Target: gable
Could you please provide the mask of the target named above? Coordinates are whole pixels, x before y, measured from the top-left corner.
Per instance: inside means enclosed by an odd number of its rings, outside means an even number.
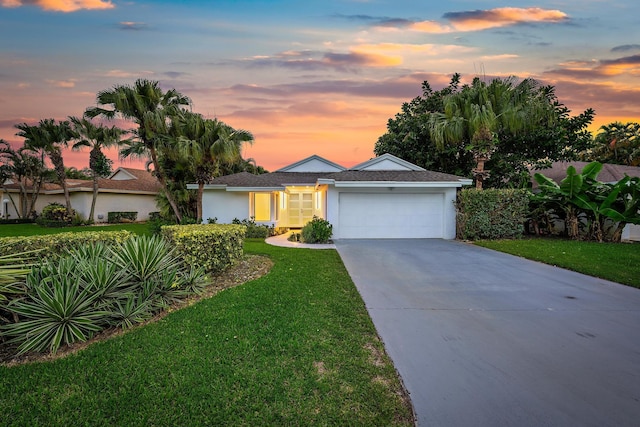
[[[128,180],[137,179],[137,177],[130,172],[123,168],[118,168],[117,170],[113,172],[111,176],[108,177],[108,179],[113,180]]]
[[[284,167],[275,172],[310,172],[314,173],[321,172],[339,172],[347,169],[344,167],[328,160],[316,155],[314,155]]]
[[[401,159],[390,154],[386,153],[381,156],[372,159],[355,166],[351,168],[351,170],[364,171],[425,171],[425,169],[414,164]]]

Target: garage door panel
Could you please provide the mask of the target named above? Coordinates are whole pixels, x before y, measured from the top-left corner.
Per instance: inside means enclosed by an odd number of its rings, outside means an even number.
[[[444,197],[442,193],[436,194],[396,193],[390,194],[362,193],[341,193],[339,197],[339,232],[340,238],[443,238],[443,207]]]

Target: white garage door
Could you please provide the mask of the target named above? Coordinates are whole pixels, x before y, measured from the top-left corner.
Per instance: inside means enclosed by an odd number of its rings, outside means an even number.
[[[444,223],[443,212],[444,194],[374,193],[339,193],[339,238],[444,238]]]

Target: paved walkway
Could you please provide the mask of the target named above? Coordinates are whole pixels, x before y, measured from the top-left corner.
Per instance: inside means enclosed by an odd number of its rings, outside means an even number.
[[[321,249],[335,249],[336,247],[334,243],[328,244],[308,244],[297,242],[292,242],[287,240],[291,233],[292,232],[288,232],[277,236],[268,237],[265,241],[269,244],[274,246],[285,247],[298,248]]]
[[[367,307],[373,321],[411,396],[420,426],[639,426],[640,420],[640,290],[460,242],[432,239],[408,239],[404,240],[336,240],[336,246]]]

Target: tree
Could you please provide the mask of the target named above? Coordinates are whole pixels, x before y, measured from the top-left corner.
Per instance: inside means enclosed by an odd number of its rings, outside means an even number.
[[[570,111],[558,101],[553,86],[542,86],[530,79],[517,84],[514,78],[486,84],[477,79],[476,84],[460,86],[460,74],[454,74],[449,85],[440,91],[433,91],[427,81],[422,84],[423,94],[402,106],[402,111],[387,123],[387,132],[378,139],[374,151],[377,156],[388,152],[427,169],[468,177],[472,177],[472,170],[478,163],[474,158],[474,151],[488,144],[490,158],[485,164],[492,172],[488,178],[484,175],[483,185],[490,187],[526,187],[530,181],[529,167],[543,168],[558,160],[574,160],[578,151],[584,150],[591,143],[591,135],[586,129],[593,119],[594,112],[590,109],[574,117],[569,116]],[[448,144],[436,139],[431,130],[436,115],[441,120],[446,119],[445,104],[449,104],[449,113],[457,125],[450,124],[447,131],[453,134],[456,126],[465,138],[454,143],[447,137]],[[468,128],[480,127],[481,119],[489,119],[493,116],[496,120],[488,122],[496,126],[488,129],[493,139],[489,140],[486,132],[478,133],[475,142]],[[528,105],[538,103],[550,114],[538,121],[532,120],[533,116],[525,116]],[[510,121],[519,117],[526,117],[525,129],[514,132],[513,126],[505,126]],[[521,99],[526,108],[512,108],[510,114],[504,113],[511,100]],[[476,102],[472,109],[474,91],[476,96],[484,92],[486,103]],[[473,123],[465,123],[465,115],[468,111],[470,117],[475,114],[479,120]],[[461,97],[467,101],[466,110],[460,106]],[[458,99],[458,116],[454,118]],[[446,130],[441,128],[443,138]],[[486,139],[479,139],[484,134]]]
[[[157,81],[151,81],[144,79],[138,79],[133,86],[125,85],[119,85],[109,90],[102,91],[97,94],[97,104],[109,108],[91,107],[86,110],[85,117],[92,118],[102,116],[108,119],[113,119],[118,116],[128,120],[132,120],[138,127],[132,131],[135,137],[127,142],[127,147],[120,152],[124,157],[133,155],[150,157],[154,170],[153,172],[165,191],[167,199],[179,223],[182,217],[175,200],[168,187],[165,171],[161,168],[158,157],[158,148],[162,143],[162,139],[167,137],[170,118],[184,113],[183,106],[190,105],[190,99],[173,89],[163,92]]]
[[[388,120],[386,133],[380,137],[375,144],[374,153],[378,156],[388,153],[404,159],[427,169],[467,177],[473,166],[473,159],[470,153],[462,147],[450,145],[438,150],[426,126],[428,118],[432,112],[444,112],[444,98],[459,91],[460,74],[454,74],[448,86],[438,91],[434,91],[426,80],[422,84],[422,90],[423,94],[402,105],[401,110],[394,118]]]
[[[537,84],[533,79],[526,79],[517,84],[515,78],[495,79],[488,84],[476,77],[470,85],[465,85],[460,92],[447,96],[444,101],[444,113],[431,113],[428,123],[430,133],[439,149],[449,144],[456,145],[463,144],[473,155],[477,167],[473,171],[476,182],[476,188],[482,189],[484,180],[488,177],[488,172],[484,168],[485,162],[489,160],[499,144],[498,133],[501,129],[514,135],[527,131],[539,124],[548,123],[554,118],[552,107],[544,93],[536,90]]]
[[[219,174],[221,161],[231,162],[241,160],[241,149],[244,142],[253,143],[253,136],[250,132],[243,130],[235,130],[230,126],[216,119],[205,119],[200,114],[186,113],[174,120],[173,128],[181,158],[188,161],[198,186],[197,195],[197,223],[202,222],[202,201],[204,185]]]
[[[609,163],[636,166],[640,165],[640,123],[628,122],[624,124],[621,122],[613,122],[606,125],[601,126],[598,133],[595,138],[593,148],[583,153],[582,158],[588,161],[598,161],[604,163]]]
[[[18,184],[20,193],[18,206],[9,192],[8,195],[11,202],[19,217],[24,218],[28,217],[35,212],[35,205],[43,182],[49,178],[50,172],[45,166],[41,158],[30,153],[30,151],[22,147],[15,151],[5,140],[0,140],[0,186],[8,179],[12,179]],[[31,188],[29,192],[29,184]]]
[[[36,152],[41,151],[47,155],[52,162],[58,183],[61,185],[64,195],[67,213],[67,219],[71,219],[73,212],[71,205],[69,191],[66,184],[66,175],[62,153],[62,148],[67,147],[69,142],[72,137],[72,131],[68,121],[61,121],[57,124],[54,119],[42,119],[38,125],[32,126],[25,123],[15,125],[16,128],[20,130],[16,135],[25,138],[24,145],[26,149]]]
[[[108,127],[103,125],[96,125],[86,118],[70,117],[70,120],[73,125],[74,137],[76,141],[72,148],[77,150],[83,147],[91,147],[89,158],[89,167],[91,171],[91,178],[93,182],[93,194],[89,217],[89,221],[93,222],[98,190],[98,178],[108,176],[111,172],[112,161],[102,152],[102,148],[121,144],[121,137],[124,135],[125,131],[115,126]]]

